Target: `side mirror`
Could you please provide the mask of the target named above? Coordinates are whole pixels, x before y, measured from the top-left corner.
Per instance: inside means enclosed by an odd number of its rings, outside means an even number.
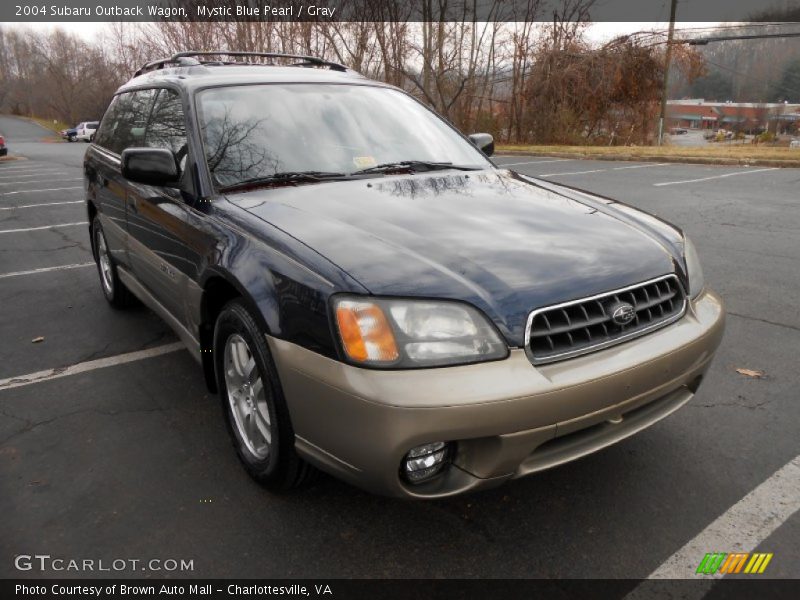
[[[471,142],[476,146],[487,156],[492,156],[494,153],[494,144],[493,135],[486,133],[476,133],[468,136]]]
[[[170,150],[159,148],[130,148],[123,151],[121,157],[121,171],[124,178],[134,182],[155,186],[175,186],[179,177],[179,170],[174,155]]]

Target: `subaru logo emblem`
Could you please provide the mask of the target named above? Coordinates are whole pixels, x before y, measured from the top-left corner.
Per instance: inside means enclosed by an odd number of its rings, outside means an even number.
[[[613,303],[608,309],[608,311],[611,316],[611,320],[617,325],[622,326],[629,324],[634,319],[636,315],[635,311],[632,305],[626,302],[620,302],[622,301]]]

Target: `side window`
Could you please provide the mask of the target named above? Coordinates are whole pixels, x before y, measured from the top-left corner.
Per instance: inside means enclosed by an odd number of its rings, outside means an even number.
[[[176,160],[182,169],[184,165],[187,152],[187,140],[183,108],[180,95],[175,91],[167,89],[161,89],[158,93],[150,117],[143,145],[155,148],[162,148],[170,150],[175,154]]]
[[[147,122],[156,90],[149,89],[120,94],[115,98],[103,119],[100,130],[94,141],[100,145],[120,155],[124,149],[132,147],[143,146]]]
[[[111,134],[116,125],[117,115],[117,107],[120,96],[113,97],[109,106],[104,114],[99,127],[95,135],[94,143],[109,150],[110,148]]]
[[[156,91],[155,89],[147,89],[121,95],[119,119],[115,130],[112,150],[120,155],[125,148],[144,146],[144,140],[148,118]]]

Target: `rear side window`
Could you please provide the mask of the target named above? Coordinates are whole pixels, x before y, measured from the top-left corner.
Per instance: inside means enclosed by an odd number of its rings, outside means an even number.
[[[103,117],[100,126],[96,132],[94,142],[95,144],[105,148],[110,149],[110,143],[111,133],[114,128],[116,108],[120,97],[115,95],[112,100]]]
[[[181,167],[187,151],[187,140],[182,102],[179,94],[173,90],[161,89],[154,103],[144,140],[142,145],[154,148],[162,148],[170,150],[174,153]]]
[[[124,93],[115,97],[102,121],[102,125],[95,138],[97,144],[119,155],[126,148],[143,146],[148,118],[156,92],[155,88]]]

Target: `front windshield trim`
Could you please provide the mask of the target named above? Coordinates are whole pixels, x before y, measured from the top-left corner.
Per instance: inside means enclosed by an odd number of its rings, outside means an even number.
[[[387,90],[402,94],[413,101],[431,115],[433,119],[447,126],[468,147],[476,152],[476,160],[474,166],[476,170],[482,168],[496,170],[498,166],[479,149],[459,130],[449,121],[423,102],[405,90],[373,80],[355,81],[319,81],[288,80],[284,81],[267,81],[225,82],[199,86],[193,89],[190,98],[194,128],[197,133],[197,143],[201,152],[204,175],[211,189],[217,194],[224,194],[220,188],[231,187],[216,182],[208,162],[208,156],[205,136],[202,134],[203,112],[202,103],[199,98],[204,92],[219,89],[246,87],[279,86],[309,85],[328,86],[345,86],[369,88]],[[355,174],[357,170],[348,173],[353,179],[363,177],[363,175]],[[340,179],[333,179],[326,182],[343,181]]]

